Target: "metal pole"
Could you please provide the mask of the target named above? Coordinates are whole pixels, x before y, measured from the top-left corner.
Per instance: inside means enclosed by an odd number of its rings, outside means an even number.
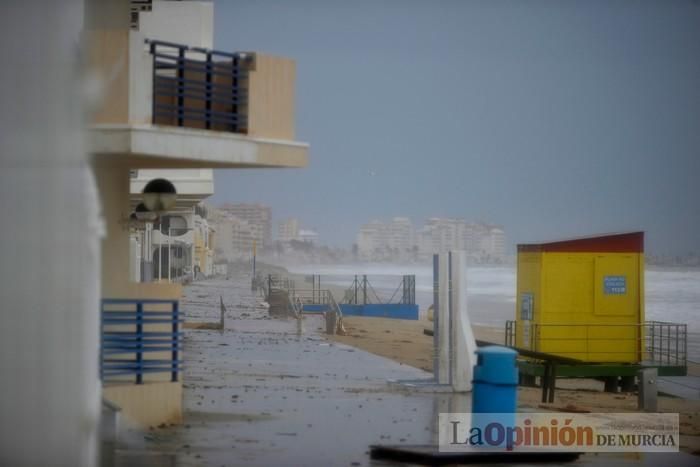
[[[256,270],[256,241],[257,240],[253,239],[252,254],[253,252],[252,265],[252,272],[253,278],[255,278]]]
[[[357,305],[358,303],[358,276],[356,275],[355,274],[353,283],[354,295],[354,299],[353,304]]]
[[[168,265],[167,263],[168,269],[168,282],[171,283],[171,269],[172,271],[171,262],[172,257],[171,254],[171,231],[172,229],[169,225],[168,232]]]
[[[158,245],[158,250],[159,256],[158,254],[159,268],[159,272],[158,277],[159,283],[162,279],[162,265],[163,261],[162,254],[162,245],[160,242]],[[160,227],[160,222],[159,225]]]
[[[674,326],[675,332],[675,360],[674,364],[678,366],[679,360],[679,327],[680,326],[676,325]]]
[[[366,305],[367,303],[367,275],[363,275],[363,305]]]
[[[454,315],[453,304],[452,263],[452,251],[449,251],[447,256],[448,262],[448,295],[447,293],[448,300],[447,307],[448,313],[446,313],[449,321],[449,341],[450,343],[448,351],[448,360],[449,364],[448,369],[449,374],[448,379],[449,384],[452,385],[453,379],[454,351],[455,334],[453,328],[453,319]]]
[[[439,369],[440,366],[439,361],[439,341],[440,337],[439,332],[439,315],[438,311],[439,307],[439,256],[435,253],[433,256],[433,370],[434,380],[439,383],[439,376],[440,378]]]
[[[206,71],[205,80],[206,84],[205,91],[205,125],[206,129],[211,129],[211,122],[212,114],[211,116],[212,106],[212,91],[211,87],[212,83],[212,70],[213,66],[212,59],[212,55],[209,51],[206,55]]]
[[[143,342],[143,302],[137,302],[136,319],[136,341],[137,345],[136,352],[136,363],[137,369],[136,380],[136,384],[143,384],[143,354],[142,350]]]
[[[177,126],[182,127],[184,123],[184,98],[185,88],[184,81],[185,53],[184,48],[180,47],[178,50],[177,71],[176,73],[177,79]]]
[[[172,304],[172,320],[173,318],[172,327],[172,351],[171,356],[172,360],[171,377],[171,382],[176,382],[178,379],[178,370],[179,370],[177,361],[178,359],[178,331],[179,333],[178,324],[179,312],[178,305],[178,301],[174,301]]]

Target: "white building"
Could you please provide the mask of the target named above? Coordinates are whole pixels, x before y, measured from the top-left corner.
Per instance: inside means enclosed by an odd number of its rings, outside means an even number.
[[[142,169],[133,171],[130,186],[132,205],[138,204],[145,185],[153,179],[163,178],[172,182],[177,192],[177,204],[153,223],[148,224],[132,233],[132,242],[136,242],[136,251],[132,251],[132,281],[165,280],[180,280],[184,278],[195,278],[212,274],[213,247],[211,229],[206,218],[206,209],[198,205],[214,193],[213,169]],[[141,267],[133,267],[140,259]]]
[[[290,218],[283,221],[279,222],[278,227],[278,234],[277,238],[279,242],[287,243],[293,240],[298,240],[300,232],[300,224],[298,219],[294,218]]]
[[[298,235],[298,239],[299,241],[313,245],[317,245],[319,236],[317,232],[313,230],[309,229],[300,229]]]
[[[376,220],[362,226],[357,237],[358,254],[362,260],[400,260],[410,257],[415,243],[413,225],[409,218],[401,217],[395,217],[390,222],[386,223]]]
[[[230,216],[246,222],[250,225],[257,227],[255,231],[260,233],[256,240],[258,251],[271,247],[272,216],[270,207],[261,204],[243,203],[228,203],[219,207],[219,210]]]
[[[263,234],[260,224],[252,224],[242,219],[232,216],[226,216],[219,219],[216,224],[217,245],[216,247],[218,254],[216,259],[224,259],[228,261],[233,261],[243,259],[248,259],[252,257],[254,248],[258,250]]]
[[[398,261],[430,258],[433,254],[454,250],[465,250],[472,262],[502,262],[505,254],[505,235],[502,228],[485,224],[468,222],[464,219],[432,217],[428,219],[422,228],[415,230],[409,218],[397,217],[386,223],[376,220],[361,226],[357,238],[358,253],[361,260],[368,261],[374,260],[379,261],[393,260]]]

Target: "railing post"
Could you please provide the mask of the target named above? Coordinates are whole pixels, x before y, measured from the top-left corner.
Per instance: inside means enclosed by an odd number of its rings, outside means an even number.
[[[177,126],[182,127],[184,123],[184,80],[185,52],[184,47],[178,48],[177,73],[176,72],[177,80]]]
[[[101,300],[100,315],[100,347],[99,364],[99,368],[100,380],[104,382],[104,320],[104,302],[105,301]]]
[[[416,304],[415,291],[415,275],[410,275],[410,302],[411,306]]]
[[[137,302],[136,317],[136,384],[143,384],[143,312],[143,302]]]
[[[179,372],[178,363],[178,335],[179,325],[178,321],[179,317],[179,302],[175,300],[172,304],[172,344],[172,354],[171,381],[174,382],[178,381],[178,370]]]
[[[231,86],[232,108],[231,106],[233,118],[231,121],[231,132],[238,132],[238,105],[237,105],[239,96],[238,91],[238,79],[237,75],[239,63],[239,59],[237,56],[232,58],[231,63],[231,76],[232,82]]]
[[[354,277],[353,285],[354,293],[354,297],[353,304],[356,305],[358,304],[358,277],[356,274]]]
[[[366,305],[367,303],[367,275],[363,275],[363,305]]]
[[[682,345],[683,353],[683,365],[687,367],[687,324],[682,324],[683,336],[683,347]]]
[[[205,129],[211,129],[211,122],[212,100],[212,69],[213,65],[211,52],[207,52],[206,57],[205,94],[206,95],[205,102]]]
[[[152,61],[152,98],[151,115],[152,113],[151,123],[154,124],[156,123],[156,95],[157,67],[156,48],[156,44],[152,42],[149,45]]]

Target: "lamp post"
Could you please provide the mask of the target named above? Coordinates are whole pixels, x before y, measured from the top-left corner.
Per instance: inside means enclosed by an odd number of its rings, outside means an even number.
[[[173,207],[176,201],[177,195],[175,187],[171,182],[165,179],[159,178],[150,181],[146,184],[142,192],[143,196],[143,203],[148,210],[154,212],[159,212],[166,211]]]
[[[171,260],[172,256],[171,251],[171,244],[172,232],[173,228],[169,226],[168,229],[168,263],[167,261],[168,269],[168,282],[171,283],[172,276],[171,275],[172,265]],[[188,227],[184,228],[177,228],[178,231],[186,232],[195,230],[195,227]],[[194,244],[194,237],[192,240],[192,244]],[[159,268],[159,272],[160,270],[162,268]],[[160,253],[159,256],[160,259]]]
[[[139,204],[135,213],[138,218],[139,214],[139,207],[141,207],[141,215],[144,216],[147,211],[154,217],[149,221],[151,222],[157,218],[158,214],[168,210],[173,207],[176,202],[177,194],[175,187],[171,181],[162,178],[158,178],[149,181],[145,186],[142,192],[143,198],[143,202]],[[162,280],[162,248],[159,243],[159,280]],[[148,243],[148,252],[149,264],[152,258],[150,249],[151,241],[149,227],[147,222]],[[168,267],[170,270],[170,265],[168,262]]]
[[[151,242],[151,235],[153,222],[157,219],[158,214],[148,209],[144,203],[138,203],[132,216],[145,224],[142,249],[142,257],[146,258],[145,262],[142,258],[143,267],[141,269],[141,281],[146,282],[152,280],[152,273]]]

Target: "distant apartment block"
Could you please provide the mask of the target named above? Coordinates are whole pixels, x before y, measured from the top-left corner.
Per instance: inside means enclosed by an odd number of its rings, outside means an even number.
[[[468,222],[463,219],[430,217],[420,229],[415,229],[409,218],[397,217],[388,222],[373,221],[361,227],[357,237],[358,254],[360,259],[368,261],[411,260],[430,257],[432,254],[452,250],[465,250],[473,262],[501,262],[505,256],[505,233],[502,228],[488,224]]]
[[[299,238],[300,224],[298,219],[294,218],[290,218],[279,222],[278,227],[278,231],[277,240],[281,242],[286,243]]]
[[[263,232],[259,225],[250,223],[242,219],[231,216],[219,220],[216,226],[218,242],[216,247],[220,258],[232,261],[242,259],[252,258],[254,247],[257,251],[258,245],[262,244],[263,238]]]
[[[293,241],[297,241],[317,245],[319,236],[317,232],[313,229],[303,228],[299,220],[295,218],[289,218],[278,223],[278,232],[277,241],[284,245],[284,244],[288,244]]]
[[[239,204],[228,203],[220,206],[219,210],[229,217],[234,217],[241,221],[244,221],[249,227],[244,228],[260,233],[256,233],[257,248],[261,250],[271,247],[272,216],[270,207],[260,204],[237,203]]]
[[[376,220],[362,226],[357,238],[358,253],[361,259],[366,260],[373,260],[406,259],[414,255],[415,237],[414,227],[410,219],[403,217],[397,217],[386,223]]]
[[[317,245],[318,243],[319,234],[314,230],[306,229],[299,230],[298,240],[304,243],[307,243],[313,245]]]

